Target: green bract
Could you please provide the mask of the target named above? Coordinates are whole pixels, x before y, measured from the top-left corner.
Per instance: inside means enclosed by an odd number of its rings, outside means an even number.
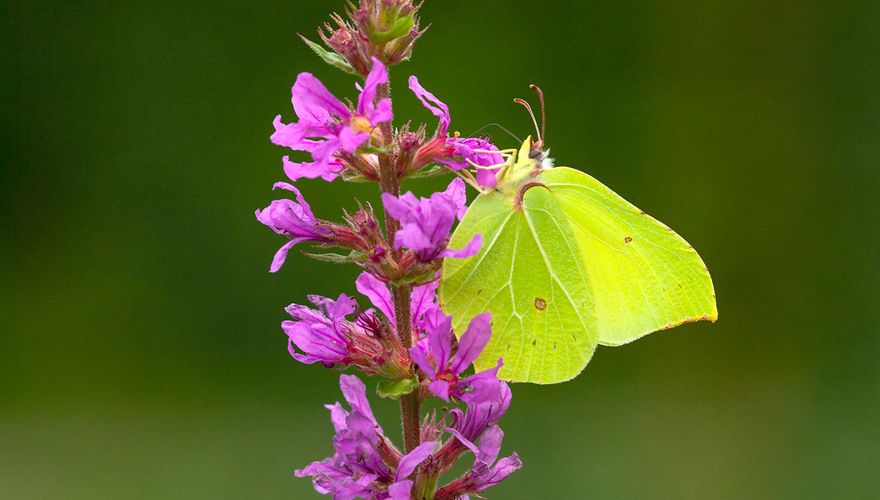
[[[474,365],[480,370],[494,366],[500,356],[505,360],[499,377],[515,382],[556,383],[572,379],[585,368],[597,344],[615,346],[628,343],[647,334],[688,322],[718,319],[712,280],[706,267],[692,246],[665,225],[655,220],[585,173],[566,167],[543,169],[528,139],[498,174],[498,187],[477,197],[454,233],[449,247],[456,248],[470,241],[475,233],[483,234],[484,244],[479,254],[467,260],[445,259],[439,292],[442,307],[453,316],[457,332],[474,316],[488,310],[492,312],[493,338]]]

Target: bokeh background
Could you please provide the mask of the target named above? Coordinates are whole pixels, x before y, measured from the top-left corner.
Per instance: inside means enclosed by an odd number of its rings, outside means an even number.
[[[516,385],[513,407],[503,422],[507,449],[520,452],[526,467],[490,494],[491,498],[865,498],[877,495],[880,397],[880,209],[880,8],[875,1],[684,2],[426,1],[422,19],[434,25],[416,48],[415,58],[394,72],[396,115],[435,123],[403,87],[411,73],[453,107],[453,126],[465,133],[498,121],[522,136],[531,132],[529,119],[510,99],[528,96],[528,83],[542,84],[549,100],[549,143],[558,162],[582,168],[685,236],[700,252],[714,275],[720,311],[719,323],[687,325],[617,349],[601,348],[585,372],[571,383],[547,387]],[[338,94],[354,96],[351,79],[323,66],[294,35],[311,32],[342,2],[79,2],[7,1],[0,4],[2,90],[0,110],[0,498],[309,498],[318,496],[292,469],[329,454],[331,430],[323,404],[338,399],[335,373],[292,361],[279,326],[285,305],[316,294],[352,293],[355,270],[293,256],[277,276],[266,271],[280,240],[254,220],[253,211],[272,200],[271,184],[281,178],[281,150],[268,142],[273,116],[292,117],[288,91],[298,71],[314,71]],[[376,201],[374,186],[300,182],[316,213],[329,218],[355,206],[351,198]],[[396,408],[380,402],[379,413],[395,436]],[[407,188],[424,193],[442,184],[440,180],[411,182]]]

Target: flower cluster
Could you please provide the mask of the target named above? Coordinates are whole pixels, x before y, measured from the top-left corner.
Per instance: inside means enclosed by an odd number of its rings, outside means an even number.
[[[332,181],[339,177],[377,181],[380,177],[379,156],[384,154],[393,161],[393,174],[398,177],[435,172],[438,164],[458,173],[478,186],[495,187],[495,174],[503,159],[493,144],[483,137],[462,137],[449,133],[451,118],[448,106],[422,87],[415,76],[410,77],[410,89],[426,108],[440,119],[434,136],[427,137],[424,126],[411,133],[406,126],[395,134],[389,125],[393,117],[391,99],[378,94],[389,83],[387,67],[377,58],[373,57],[363,86],[358,85],[357,106],[346,105],[326,88],[321,81],[309,73],[301,73],[292,88],[292,103],[298,122],[284,123],[280,114],[274,120],[275,131],[271,136],[272,143],[311,155],[311,161],[293,163],[288,155],[282,158],[283,170],[291,181],[307,178]],[[469,174],[471,168],[476,175]]]
[[[340,378],[340,386],[344,397],[351,407],[349,412],[340,404],[327,405],[336,434],[333,441],[334,455],[324,460],[315,462],[295,472],[298,477],[312,476],[315,488],[319,493],[332,494],[334,498],[351,499],[356,498],[384,498],[409,500],[414,481],[408,479],[419,465],[432,455],[438,443],[430,441],[422,443],[406,455],[402,455],[384,434],[374,415],[367,399],[365,384],[355,376],[343,374]]]
[[[453,332],[452,319],[437,306],[434,283],[416,287],[411,297],[413,346],[406,351],[395,334],[396,320],[389,290],[371,274],[363,273],[357,280],[357,288],[376,308],[362,312],[355,322],[348,318],[358,309],[355,300],[342,294],[337,300],[311,296],[314,308],[293,304],[286,309],[293,319],[281,324],[289,339],[291,356],[306,364],[321,363],[328,367],[354,366],[366,373],[407,380],[415,373],[415,385],[408,389],[419,399],[437,397],[449,403],[462,402],[466,408],[453,408],[440,420],[424,425],[421,442],[404,456],[383,432],[368,403],[363,382],[353,375],[340,375],[340,387],[352,410],[347,412],[339,403],[327,406],[336,432],[333,455],[297,471],[297,476],[312,476],[316,490],[340,498],[409,498],[415,485],[434,484],[438,476],[448,471],[464,453],[472,452],[474,460],[471,470],[438,489],[436,498],[455,498],[482,491],[501,481],[522,465],[516,453],[498,460],[503,433],[497,424],[510,405],[511,393],[508,385],[496,377],[502,361],[494,368],[470,375],[464,375],[491,337],[491,316],[487,312],[474,317],[459,340]],[[421,464],[415,480],[409,479]]]
[[[292,304],[285,309],[289,317],[280,327],[287,336],[290,355],[301,363],[345,370],[350,368],[377,379],[378,395],[401,400],[404,446],[397,447],[377,422],[366,396],[366,384],[355,375],[340,375],[340,387],[348,408],[339,403],[327,406],[335,433],[332,455],[296,471],[297,477],[311,477],[316,491],[341,499],[469,498],[502,481],[522,465],[516,453],[499,459],[503,434],[498,424],[510,405],[511,388],[497,376],[503,360],[490,369],[475,373],[470,368],[492,338],[491,314],[476,314],[459,332],[438,304],[437,289],[444,258],[468,259],[481,251],[482,239],[479,234],[461,248],[449,248],[451,230],[467,211],[466,182],[479,189],[492,188],[502,156],[488,139],[450,133],[451,116],[448,106],[421,86],[413,75],[408,88],[439,121],[432,135],[425,126],[394,128],[387,68],[410,57],[415,41],[425,32],[419,28],[418,9],[410,0],[362,0],[348,9],[348,20],[333,15],[335,27],[328,25],[318,32],[328,48],[306,41],[328,64],[363,77],[355,102],[337,98],[311,73],[301,73],[292,87],[292,104],[297,120],[287,123],[277,115],[270,141],[304,156],[299,161],[283,156],[283,171],[291,183],[307,179],[372,181],[381,185],[382,225],[369,204],[360,203],[355,213],[344,212],[340,223],[317,218],[297,187],[284,181],[274,186],[292,193],[291,199],[277,199],[255,214],[257,219],[287,240],[276,253],[269,271],[279,271],[293,247],[307,243],[318,249],[341,248],[344,253],[306,253],[320,260],[354,264],[363,269],[353,286],[373,306],[362,310],[355,298],[343,293],[334,299],[311,294],[308,305]],[[456,175],[445,190],[421,197],[409,192],[400,195],[400,184],[407,178],[445,173]],[[421,415],[420,405],[435,397],[448,407],[440,414]],[[461,476],[445,479],[460,458],[471,455],[474,462]]]
[[[384,64],[393,65],[409,59],[416,40],[427,30],[420,30],[418,11],[419,6],[413,4],[411,0],[374,0],[361,2],[357,8],[350,4],[347,14],[347,20],[335,13],[332,17],[333,24],[327,23],[318,30],[318,35],[330,50],[329,52],[304,38],[307,44],[329,63],[352,74],[366,75],[370,69],[370,57],[379,58]]]

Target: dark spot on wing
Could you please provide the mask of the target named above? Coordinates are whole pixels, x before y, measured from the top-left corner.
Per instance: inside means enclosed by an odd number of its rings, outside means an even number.
[[[624,238],[624,242],[627,243],[627,244],[632,242],[633,240],[633,238],[628,236]]]
[[[482,290],[483,289],[479,289],[476,294],[477,295],[481,294]]]
[[[537,342],[535,338],[532,342],[532,345],[535,346],[536,346],[536,345]]]
[[[555,342],[553,342],[553,349],[556,350],[557,348],[557,343]]]
[[[546,300],[540,297],[536,297],[534,303],[535,308],[540,311],[546,310],[547,304]]]

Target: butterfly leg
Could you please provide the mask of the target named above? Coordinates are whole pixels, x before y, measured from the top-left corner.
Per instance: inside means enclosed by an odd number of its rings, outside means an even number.
[[[505,160],[503,163],[487,166],[479,165],[467,158],[467,160],[470,165],[476,169],[481,170],[487,170],[500,169],[496,176],[499,175],[503,176],[515,164],[518,153],[518,151],[514,149],[510,149],[508,150],[495,151],[481,150],[475,150],[475,152],[482,153],[500,154]]]

